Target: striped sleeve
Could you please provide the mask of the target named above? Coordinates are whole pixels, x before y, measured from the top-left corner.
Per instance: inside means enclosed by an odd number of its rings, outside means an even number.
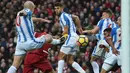
[[[104,20],[100,20],[97,25],[101,30]]]

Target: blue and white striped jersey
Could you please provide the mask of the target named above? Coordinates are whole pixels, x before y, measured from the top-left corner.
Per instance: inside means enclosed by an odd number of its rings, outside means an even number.
[[[121,47],[121,28],[119,27],[115,27],[117,28],[113,28],[112,31],[111,35],[113,39],[114,47],[119,50]]]
[[[107,28],[112,28],[116,27],[116,24],[113,24],[113,23],[110,18],[105,18],[107,19],[103,19],[98,22],[97,26],[99,27],[99,31],[98,34],[96,34],[97,39],[99,40],[104,39],[104,30]]]
[[[64,31],[64,26],[68,26],[69,30],[68,28],[68,35],[71,35],[72,36],[76,34],[76,30],[75,23],[73,21],[71,14],[70,14],[63,12],[62,12],[59,19],[60,19],[60,24],[62,28],[62,31]]]
[[[18,37],[17,41],[20,42],[24,42],[30,40],[35,40],[34,35],[34,27],[32,19],[32,11],[29,9],[24,9],[24,11],[28,14],[25,16],[19,16],[19,12],[18,12],[16,20],[16,27],[18,35]]]

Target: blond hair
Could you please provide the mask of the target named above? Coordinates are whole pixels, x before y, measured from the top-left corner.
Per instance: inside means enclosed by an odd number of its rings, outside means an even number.
[[[24,8],[26,8],[30,9],[35,8],[35,6],[33,2],[31,1],[26,1],[24,4]]]

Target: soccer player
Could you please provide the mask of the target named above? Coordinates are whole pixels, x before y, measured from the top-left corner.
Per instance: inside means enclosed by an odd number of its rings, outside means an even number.
[[[111,19],[110,18],[112,13],[111,10],[105,10],[102,14],[102,18],[98,23],[96,27],[95,25],[95,28],[91,30],[87,30],[83,31],[83,33],[94,34],[96,34],[96,36],[98,40],[97,44],[94,49],[91,57],[91,62],[94,72],[95,73],[99,73],[99,66],[96,61],[95,61],[97,57],[101,57],[104,56],[105,52],[104,53],[104,48],[101,46],[104,45],[108,47],[109,46],[104,39],[104,33],[103,32],[106,28],[111,27],[112,28],[117,26],[115,25],[113,25]]]
[[[104,30],[104,33],[106,40],[111,47],[111,49],[109,53],[108,52],[109,57],[108,55],[104,61],[102,68],[101,73],[107,73],[109,70],[110,72],[110,70],[116,63],[120,66],[121,65],[120,62],[120,56],[121,42],[121,27],[120,29],[121,25],[121,17],[118,17],[117,23],[118,25],[118,27],[112,29],[110,28]],[[115,49],[114,51],[113,48],[118,50],[119,53],[113,54],[115,53]]]
[[[65,61],[64,61],[66,56],[67,56],[69,60],[68,59],[68,64],[72,65],[72,67],[78,71],[80,73],[85,73],[85,72],[78,63],[74,61],[73,56],[78,49],[76,45],[76,41],[78,40],[78,36],[76,32],[76,29],[75,24],[73,20],[72,15],[67,13],[63,12],[63,4],[62,4],[58,2],[54,4],[56,5],[54,6],[56,14],[59,16],[60,25],[61,25],[63,31],[62,35],[65,36],[66,36],[67,40],[65,42],[62,46],[60,50],[59,54],[58,58],[59,56],[58,67],[58,73],[63,73],[63,69]],[[79,32],[82,33],[82,29],[80,25],[78,24],[77,24]],[[80,21],[75,21],[78,22]]]
[[[23,60],[26,53],[28,51],[40,48],[42,47],[44,43],[48,43],[53,42],[52,36],[48,34],[46,35],[40,36],[42,37],[35,38],[34,35],[34,28],[32,20],[32,15],[35,7],[34,3],[30,1],[26,1],[24,4],[24,9],[19,12],[18,12],[16,20],[16,27],[18,35],[17,43],[14,57],[13,63],[12,65],[7,72],[8,73],[15,73],[18,68]]]
[[[49,45],[48,43],[43,45],[43,47],[39,49],[29,52],[27,54],[24,61],[24,66],[23,73],[33,73],[34,72],[34,68],[35,70],[36,68],[40,70],[44,73],[55,73],[55,72],[52,67],[48,59],[47,60],[48,54],[49,47],[50,48],[54,45],[51,45],[55,43],[52,42],[52,44],[50,43]],[[39,37],[43,35],[47,35],[46,34],[45,32],[41,33],[35,33],[35,37]],[[65,41],[63,39],[62,42],[56,43],[54,44],[59,44]]]

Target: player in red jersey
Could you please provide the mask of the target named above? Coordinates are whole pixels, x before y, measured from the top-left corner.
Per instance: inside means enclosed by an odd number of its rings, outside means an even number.
[[[46,45],[42,45],[44,46],[40,49],[35,50],[27,53],[27,54],[24,61],[24,68],[23,73],[34,73],[34,69],[38,68],[39,69],[44,73],[55,73],[55,72],[52,67],[48,59],[47,60],[48,54],[49,47],[50,48],[54,45],[50,44],[44,44]],[[42,35],[46,35],[45,31],[44,33],[37,33],[36,32],[35,37],[40,37]]]

